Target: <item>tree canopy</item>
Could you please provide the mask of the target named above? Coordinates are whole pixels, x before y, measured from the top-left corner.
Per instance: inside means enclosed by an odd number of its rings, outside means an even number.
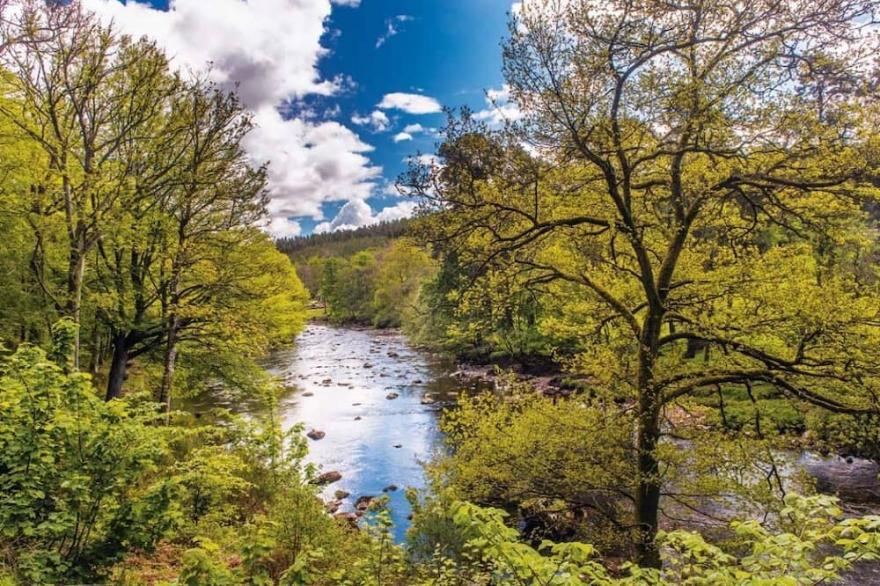
[[[655,539],[661,481],[656,452],[669,406],[692,393],[721,384],[770,384],[790,396],[842,413],[875,412],[878,387],[878,298],[876,222],[867,212],[876,195],[877,142],[870,31],[875,5],[863,1],[726,3],[697,1],[684,3],[576,0],[568,2],[524,2],[504,49],[504,72],[510,93],[521,110],[521,119],[500,130],[488,128],[466,113],[450,120],[437,164],[414,167],[400,183],[425,200],[425,230],[438,245],[464,261],[474,278],[498,270],[525,288],[542,289],[559,300],[561,313],[577,314],[580,338],[587,340],[577,367],[606,386],[631,397],[637,408],[638,487],[635,508],[642,535],[641,563],[657,565]],[[688,343],[710,348],[706,364],[688,358]]]

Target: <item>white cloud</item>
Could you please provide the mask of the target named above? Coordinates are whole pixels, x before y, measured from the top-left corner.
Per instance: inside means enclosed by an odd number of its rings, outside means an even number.
[[[422,154],[415,157],[416,161],[420,164],[428,166],[440,166],[440,159],[438,156],[431,154]]]
[[[297,221],[284,217],[278,217],[270,220],[264,229],[274,238],[280,238],[295,237],[301,235],[301,226]]]
[[[345,204],[339,211],[332,221],[318,224],[313,231],[318,234],[353,229],[385,221],[391,221],[411,217],[415,212],[417,205],[414,201],[403,201],[393,206],[387,207],[375,214],[368,203],[361,199],[353,199]]]
[[[320,220],[322,202],[369,196],[381,171],[365,154],[373,150],[352,131],[336,122],[313,119],[304,112],[289,120],[279,113],[278,107],[310,95],[331,96],[351,84],[345,79],[323,80],[317,69],[318,60],[328,51],[320,45],[326,22],[334,5],[356,7],[360,0],[204,0],[171,0],[169,11],[155,9],[142,2],[129,0],[125,5],[116,0],[83,0],[84,5],[108,20],[113,19],[119,29],[134,36],[150,36],[165,48],[177,67],[184,71],[202,71],[211,63],[210,75],[212,80],[230,89],[236,88],[246,106],[255,112],[256,129],[247,137],[245,146],[255,165],[270,161],[270,228],[289,233],[296,228],[286,219],[290,216],[310,215]]]
[[[397,109],[412,114],[428,114],[441,112],[442,108],[439,102],[435,99],[425,95],[396,92],[385,95],[377,107],[381,109]]]
[[[397,15],[391,18],[385,20],[386,30],[376,41],[375,48],[379,48],[387,42],[392,37],[401,32],[401,25],[406,22],[413,20],[413,17],[406,15]]]
[[[486,93],[486,108],[473,114],[475,119],[486,121],[489,126],[494,127],[500,127],[509,122],[516,122],[522,119],[524,115],[515,102],[511,101],[511,95],[509,86],[505,84],[501,89],[489,89]]]
[[[146,35],[155,39],[164,47],[179,66],[201,71],[207,63],[213,64],[212,79],[232,89],[238,83],[240,96],[250,107],[257,108],[268,104],[275,105],[290,97],[311,94],[332,95],[336,82],[321,80],[316,68],[319,59],[327,51],[320,46],[320,39],[325,30],[324,22],[331,12],[330,0],[250,0],[246,3],[239,0],[171,0],[168,11],[154,9],[144,2],[130,1],[123,5],[117,0],[84,0],[84,5],[106,18],[112,18],[123,31],[138,36]]]
[[[411,141],[413,138],[412,134],[404,131],[397,134],[393,137],[393,142],[397,143],[405,141]]]
[[[406,200],[408,201],[403,201],[393,206],[387,207],[381,210],[375,217],[376,220],[380,222],[397,220],[412,217],[416,211],[417,205],[414,201]]]
[[[264,108],[254,117],[258,128],[247,138],[246,147],[258,161],[270,159],[269,176],[274,191],[269,210],[273,218],[278,217],[309,215],[316,218],[322,218],[321,207],[322,202],[351,198],[367,198],[373,190],[374,182],[381,176],[381,168],[372,165],[366,155],[374,148],[363,142],[350,130],[336,122],[326,122],[314,125],[299,119],[284,120],[274,108]]]
[[[390,127],[390,121],[387,115],[382,110],[376,110],[367,116],[360,116],[356,114],[352,116],[351,121],[357,125],[369,125],[377,132],[384,132]]]
[[[415,134],[423,132],[427,130],[421,124],[415,123],[417,124],[410,124],[405,127],[403,131],[410,134]]]

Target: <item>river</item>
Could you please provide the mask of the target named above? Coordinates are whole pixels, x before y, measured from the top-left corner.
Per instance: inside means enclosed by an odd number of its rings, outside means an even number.
[[[441,405],[454,401],[461,383],[450,376],[453,365],[431,354],[414,349],[400,332],[310,323],[300,335],[295,345],[275,353],[264,363],[269,372],[281,380],[290,391],[282,397],[279,405],[285,430],[301,422],[307,430],[323,431],[322,439],[310,439],[308,460],[320,467],[322,472],[337,471],[342,478],[322,488],[324,500],[332,501],[337,490],[351,493],[341,504],[340,512],[351,512],[358,497],[388,495],[397,541],[403,541],[409,522],[410,508],[404,494],[406,487],[422,488],[426,484],[423,465],[441,447],[438,415]],[[853,513],[876,513],[880,502],[879,465],[867,460],[792,453],[789,460],[795,468],[807,470],[816,480],[818,490],[841,495],[845,507]],[[202,411],[219,405],[250,413],[259,407],[214,393],[187,402],[185,409]],[[869,582],[847,580],[847,584],[880,583],[880,567],[869,563],[858,580],[871,576]]]
[[[422,464],[440,447],[437,411],[440,405],[453,399],[460,384],[448,376],[450,364],[433,355],[414,349],[402,334],[394,331],[332,326],[321,323],[310,323],[292,347],[274,353],[264,364],[270,373],[278,377],[290,391],[282,396],[279,407],[285,430],[301,422],[307,431],[316,430],[325,434],[321,440],[310,439],[308,461],[320,466],[322,472],[338,471],[342,479],[324,486],[321,494],[329,503],[337,490],[351,493],[342,502],[339,512],[352,512],[357,498],[387,494],[397,540],[402,541],[409,523],[410,508],[404,494],[407,487],[422,488],[426,482]],[[218,392],[188,402],[185,408],[198,411],[220,406],[246,412],[258,409],[256,405],[238,402]],[[423,404],[426,395],[436,403]]]

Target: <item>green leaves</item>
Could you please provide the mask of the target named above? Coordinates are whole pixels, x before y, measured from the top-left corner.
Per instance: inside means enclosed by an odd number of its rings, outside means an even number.
[[[792,532],[776,532],[753,521],[733,524],[737,540],[729,545],[729,551],[708,543],[699,534],[683,531],[661,532],[658,537],[664,560],[662,571],[649,570],[630,565],[623,566],[628,576],[616,576],[595,560],[595,549],[583,543],[556,544],[544,541],[537,550],[519,541],[516,531],[506,526],[503,512],[460,502],[453,503],[449,511],[450,517],[468,536],[467,546],[479,552],[485,562],[491,565],[494,579],[506,584],[569,586],[586,584],[631,585],[639,584],[704,586],[769,585],[809,585],[833,581],[857,560],[875,559],[880,551],[880,517],[841,520],[835,499],[823,496],[809,497],[790,495],[787,500]],[[821,553],[834,544],[840,550],[833,554]]]
[[[164,432],[151,425],[156,417],[153,405],[106,404],[95,395],[86,374],[66,374],[38,348],[23,346],[0,365],[0,403],[5,406],[0,432],[0,520],[7,543],[17,542],[15,566],[20,575],[35,582],[56,580],[76,564],[89,564],[81,558],[93,555],[100,557],[112,552],[116,537],[111,530],[118,517],[134,505],[132,492],[167,454]],[[106,546],[110,551],[96,552]],[[38,558],[45,562],[31,563]]]

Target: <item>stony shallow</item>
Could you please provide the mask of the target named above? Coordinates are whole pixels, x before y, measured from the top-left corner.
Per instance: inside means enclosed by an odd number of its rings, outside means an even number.
[[[436,412],[458,383],[446,376],[450,366],[411,347],[400,333],[389,331],[336,327],[324,324],[311,324],[300,336],[295,347],[275,353],[266,366],[292,389],[280,403],[285,428],[302,422],[307,430],[320,430],[320,440],[309,439],[309,461],[321,466],[321,472],[338,471],[342,479],[325,485],[321,492],[327,501],[334,501],[338,491],[350,493],[341,503],[339,512],[354,512],[357,498],[387,494],[399,538],[403,537],[410,511],[403,488],[424,486],[423,462],[429,458],[440,443]],[[387,490],[392,485],[401,490]]]

